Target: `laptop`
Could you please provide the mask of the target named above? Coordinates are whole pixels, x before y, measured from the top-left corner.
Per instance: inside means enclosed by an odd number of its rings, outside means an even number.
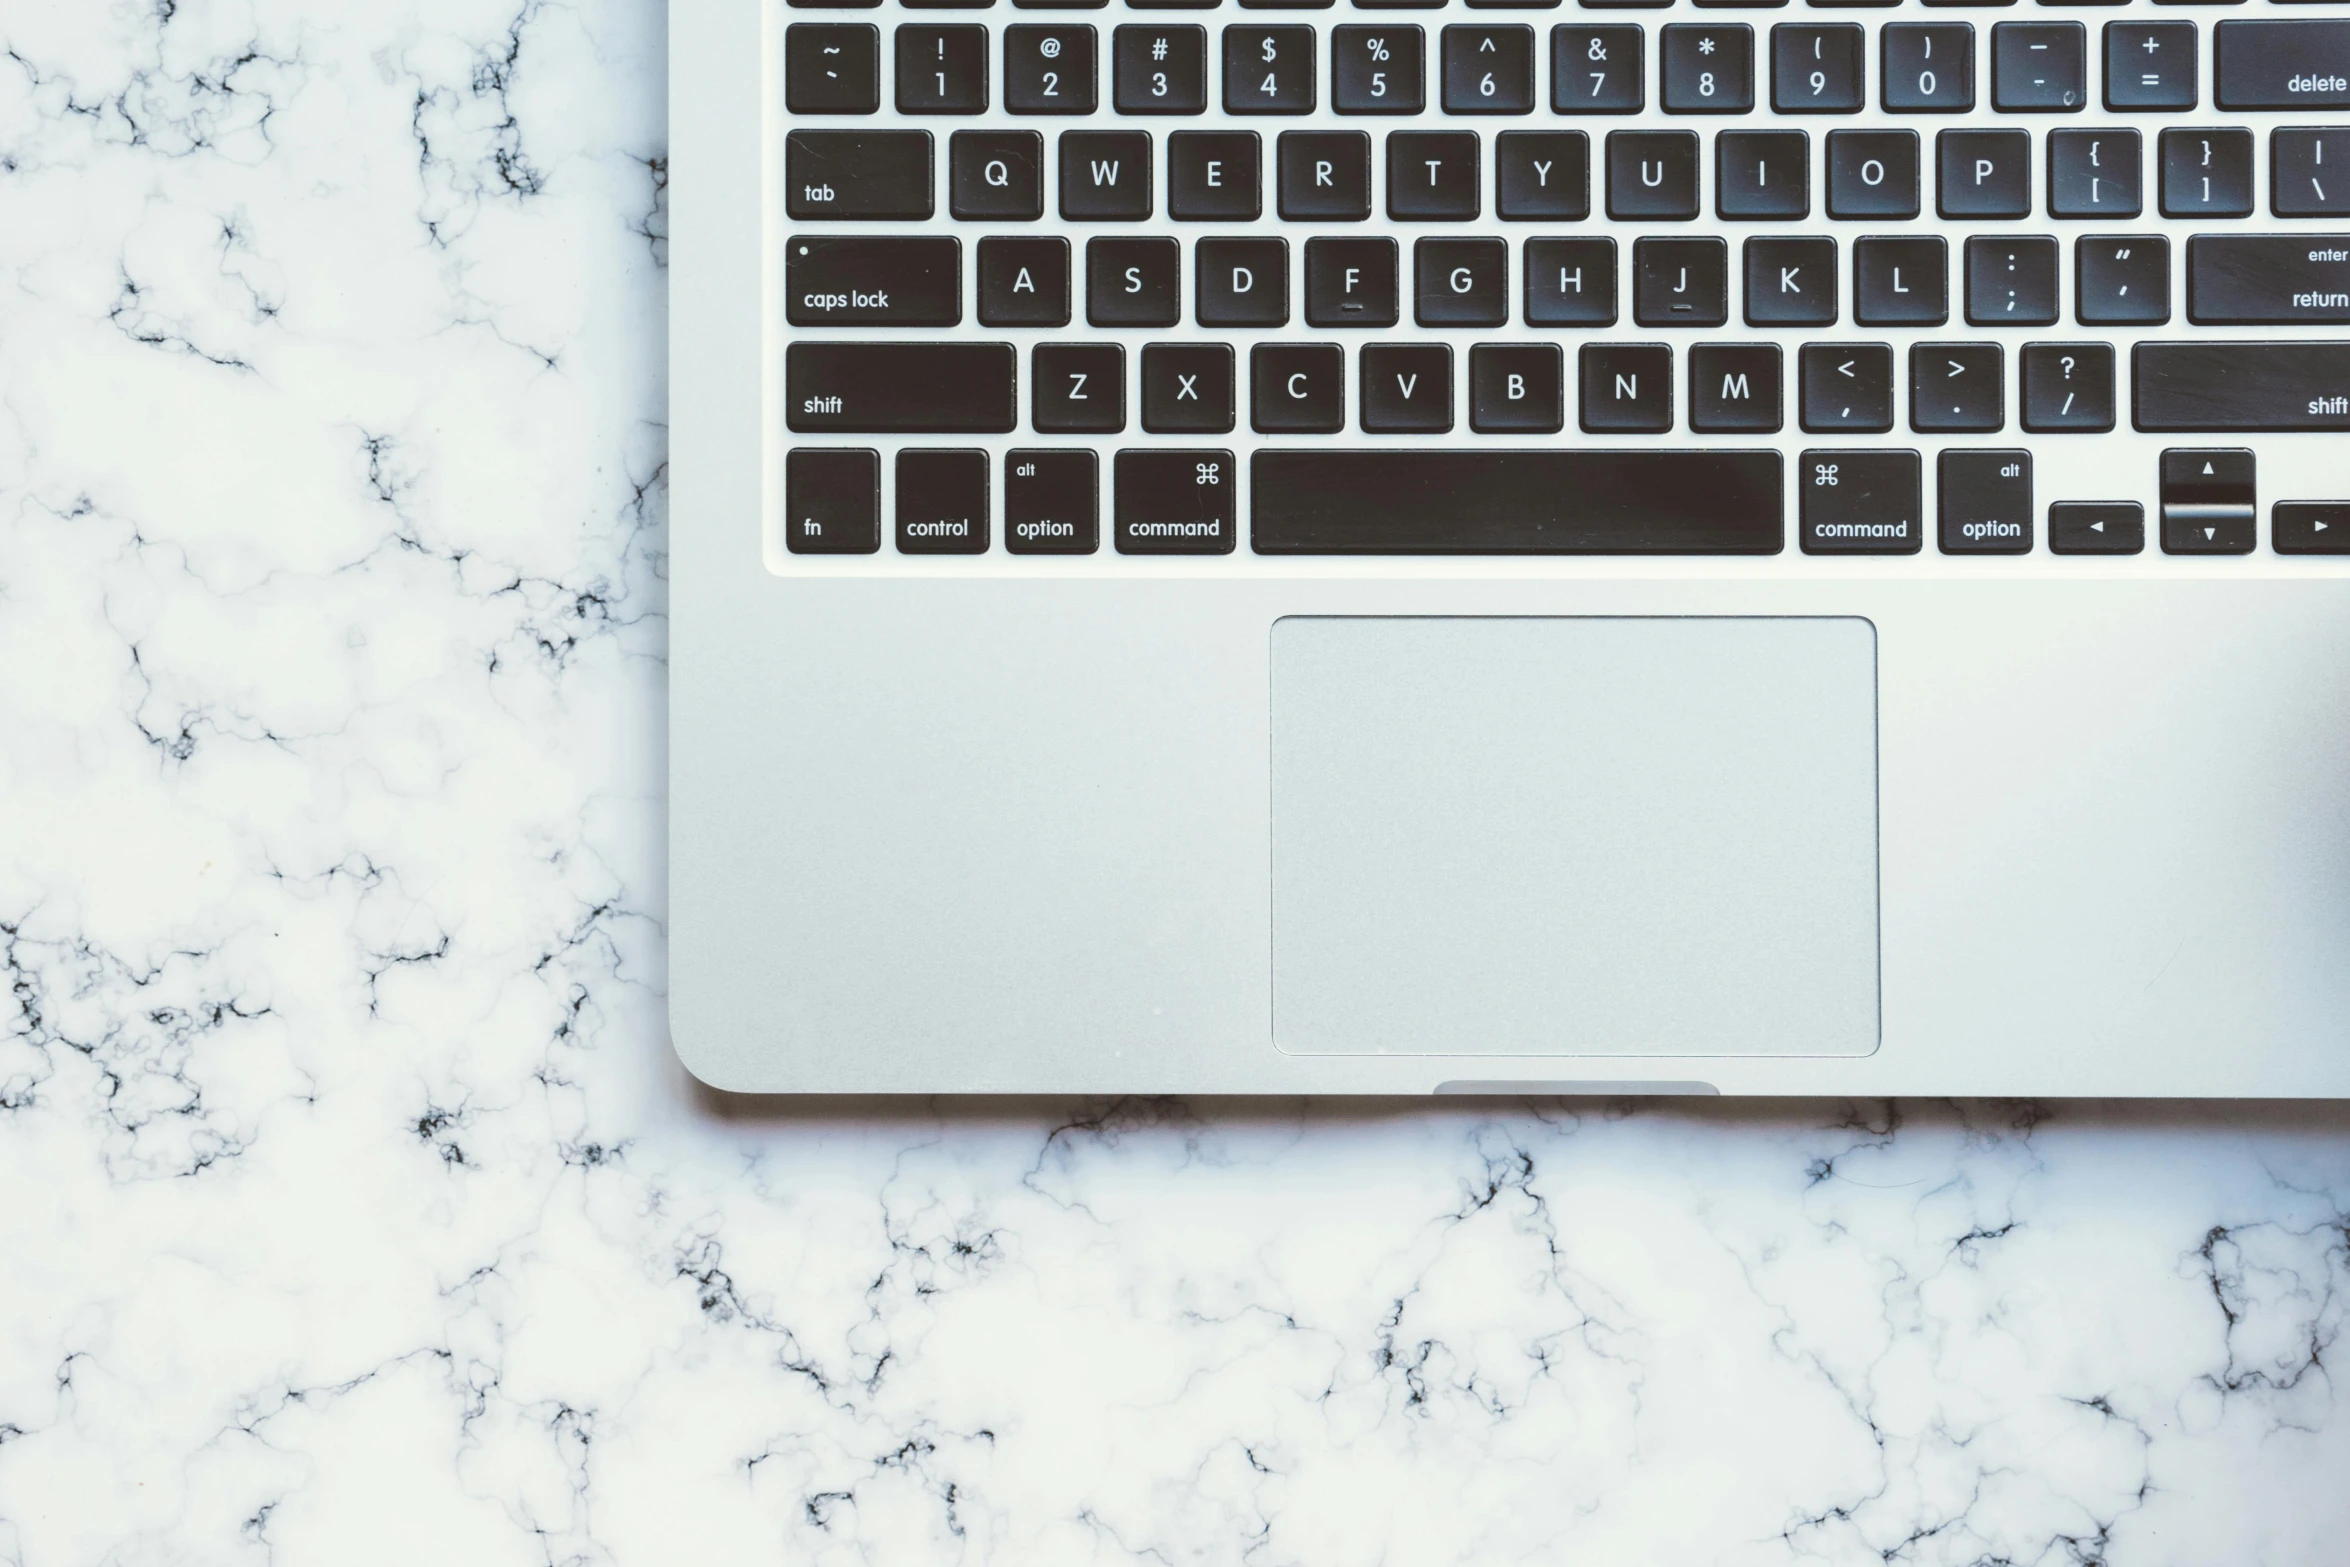
[[[1783,4],[898,0],[678,0],[672,8],[672,1028],[684,1064],[717,1088],[758,1092],[1615,1093],[2312,1096],[2350,1095],[2350,4]]]

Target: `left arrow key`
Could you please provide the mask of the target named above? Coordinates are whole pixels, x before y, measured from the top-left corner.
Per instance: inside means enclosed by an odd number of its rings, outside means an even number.
[[[953,236],[842,236],[796,235],[785,244],[787,320],[793,326],[920,327],[952,326],[961,322],[960,240]]]

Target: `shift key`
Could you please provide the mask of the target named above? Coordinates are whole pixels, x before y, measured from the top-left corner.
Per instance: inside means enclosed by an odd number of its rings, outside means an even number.
[[[793,432],[882,433],[1007,433],[1016,426],[1016,356],[1011,344],[996,342],[877,342],[797,341],[786,347],[786,424]]]
[[[931,327],[957,325],[961,319],[960,240],[952,235],[900,236],[843,236],[795,235],[786,245],[787,321],[794,326],[886,326]]]

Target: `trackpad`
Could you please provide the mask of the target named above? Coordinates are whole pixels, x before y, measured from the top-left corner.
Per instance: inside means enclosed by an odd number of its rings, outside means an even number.
[[[1294,618],[1277,621],[1272,634],[1273,970],[1275,1043],[1288,1052],[1574,1055],[1868,1054],[1879,1039],[1875,628],[1862,618]]]

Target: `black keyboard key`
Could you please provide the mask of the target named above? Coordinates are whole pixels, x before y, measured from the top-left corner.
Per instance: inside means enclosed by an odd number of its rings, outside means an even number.
[[[1534,30],[1524,25],[1465,24],[1445,27],[1441,34],[1443,111],[1455,115],[1517,115],[1530,113],[1534,104]]]
[[[1453,429],[1452,350],[1448,344],[1368,345],[1360,352],[1359,413],[1361,428],[1368,433],[1445,433]]]
[[[1004,509],[1004,543],[1013,554],[1081,555],[1098,551],[1098,458],[1091,449],[1061,450],[1014,448],[1005,454]]]
[[[1381,237],[1356,239],[1310,238],[1305,245],[1306,320],[1310,326],[1344,328],[1394,327],[1398,320],[1397,287],[1398,247],[1394,239]]]
[[[1202,26],[1187,24],[1133,24],[1117,26],[1113,33],[1113,106],[1118,114],[1183,116],[1203,114],[1207,106],[1206,32]]]
[[[1803,552],[1815,554],[1913,554],[1922,548],[1919,455],[1912,450],[1812,450],[1802,452],[1798,462],[1799,542]]]
[[[1783,24],[1772,27],[1772,107],[1777,113],[1857,113],[1865,105],[1865,33],[1857,23]]]
[[[2029,236],[2025,237],[1975,237],[1966,241],[1966,318],[1973,325],[2051,325],[2059,319],[2058,248],[2054,238]]]
[[[2195,23],[2182,21],[2110,22],[2104,26],[2104,102],[2109,110],[2183,111],[2195,108],[2198,101],[2198,44]]]
[[[1744,283],[1744,319],[1749,326],[1805,325],[1822,326],[1835,323],[1838,313],[1836,242],[1832,238],[1749,238],[1745,243],[1743,257]]]
[[[1880,131],[1838,130],[1827,134],[1826,206],[1829,217],[1842,220],[1902,220],[1916,217],[1920,210],[1920,138],[1916,132],[1905,130]]]
[[[1938,459],[1938,545],[1944,554],[2023,554],[2033,549],[2034,509],[2031,453],[2019,449],[1943,450]]]
[[[2137,216],[2141,210],[2141,137],[2135,129],[2057,130],[2047,134],[2047,197],[2049,216],[2061,218],[2113,218]]]
[[[1910,429],[1919,433],[1991,433],[2003,428],[2005,408],[2004,351],[1998,343],[1920,344],[1910,347]]]
[[[1709,327],[1724,325],[1728,318],[1727,241],[1717,237],[1675,239],[1637,238],[1633,246],[1634,321],[1641,326]]]
[[[1500,326],[1508,320],[1507,244],[1499,238],[1422,239],[1414,241],[1415,321],[1420,326]]]
[[[1042,135],[1033,131],[956,131],[949,142],[949,204],[951,216],[961,220],[1034,221],[1043,215]]]
[[[1254,26],[1234,25],[1223,29],[1224,82],[1223,99],[1227,114],[1299,115],[1311,113],[1316,105],[1315,28],[1301,25]]]
[[[2086,29],[2080,22],[1998,22],[1992,29],[1992,99],[1994,110],[2005,113],[2067,113],[2080,111],[2086,104]]]
[[[1259,136],[1253,131],[1176,131],[1167,137],[1169,217],[1181,221],[1254,221],[1261,213]]]
[[[1332,31],[1332,107],[1337,114],[1416,114],[1424,111],[1424,32],[1418,25],[1354,25],[1339,26]]]
[[[899,25],[895,34],[895,105],[899,113],[977,114],[988,107],[988,29],[978,24],[926,25]]]
[[[985,554],[990,544],[990,491],[988,454],[983,450],[906,449],[898,453],[895,466],[896,549],[905,554]]]
[[[2261,324],[2332,324],[2350,321],[2350,234],[2229,234],[2191,236],[2187,249],[2187,317],[2198,325]]]
[[[1119,552],[1131,554],[1230,554],[1237,538],[1236,470],[1230,450],[1159,449],[1122,450],[1116,454],[1114,542]]]
[[[2015,130],[1944,130],[1937,134],[1937,212],[1944,219],[2016,219],[2028,216],[2031,209],[2031,150],[2029,133]]]
[[[1284,131],[1277,140],[1277,211],[1285,221],[1364,221],[1371,215],[1370,136],[1362,131]]]
[[[1234,350],[1227,344],[1160,344],[1145,345],[1141,355],[1141,426],[1148,433],[1226,433],[1235,423]]]
[[[1016,24],[1003,30],[1004,108],[1014,114],[1084,115],[1096,111],[1096,30],[1087,24]]]
[[[827,236],[802,234],[789,237],[784,247],[787,321],[794,326],[891,327],[953,326],[961,323],[961,241],[952,235]]]
[[[1552,110],[1562,114],[1632,114],[1644,108],[1644,30],[1635,24],[1557,25],[1551,32]]]
[[[1661,69],[1660,100],[1667,114],[1732,114],[1750,112],[1754,105],[1753,30],[1747,24],[1729,23],[1670,24],[1661,29]]]
[[[1698,137],[1690,131],[1611,131],[1606,142],[1608,216],[1617,220],[1689,220],[1698,216]]]
[[[2152,431],[2350,431],[2350,341],[2206,341],[2141,343],[2133,348],[2134,420],[2137,429]]]
[[[1579,349],[1580,428],[1587,433],[1666,433],[1673,427],[1673,372],[1671,347],[1657,344],[1586,343]]]
[[[2221,108],[2233,110],[2268,109],[2307,110],[2350,106],[2350,16],[2319,19],[2266,20],[2227,20],[2216,24],[2214,48],[2214,98]]]
[[[1445,132],[1397,131],[1387,136],[1387,211],[1390,218],[1417,221],[1468,221],[1480,216],[1480,138],[1473,132]]]
[[[1090,238],[1086,244],[1087,318],[1090,325],[1164,327],[1176,325],[1180,318],[1180,263],[1178,242],[1171,238]]]
[[[2160,512],[2162,549],[2171,554],[2248,554],[2256,545],[2257,488],[2254,453],[2243,449],[2171,449],[2163,451],[2160,466]]]
[[[2140,554],[2145,547],[2144,507],[2136,502],[2102,502],[2070,501],[2051,503],[2048,515],[2048,542],[2051,552],[2062,554]]]
[[[2169,242],[2167,236],[2139,234],[2114,237],[2084,237],[2076,242],[2075,269],[2076,289],[2075,318],[2083,324],[2157,325],[2169,321]]]
[[[1332,344],[1258,344],[1250,350],[1251,428],[1261,434],[1336,433],[1345,425],[1344,349]]]
[[[1726,220],[1797,220],[1809,215],[1809,133],[1799,131],[1724,131],[1715,136],[1717,215]]]
[[[933,141],[929,131],[851,131],[791,130],[786,139],[786,214],[792,219],[915,220],[930,218],[934,209],[932,178]]]
[[[1260,450],[1252,456],[1252,545],[1262,554],[1777,554],[1783,547],[1782,464],[1777,451],[1552,448],[1521,450]]]
[[[791,554],[871,554],[879,549],[880,478],[878,453],[868,449],[796,449],[786,453],[785,542]]]
[[[1194,316],[1200,325],[1278,327],[1288,324],[1288,241],[1278,237],[1202,240],[1195,244]]]
[[[982,238],[978,245],[978,319],[982,325],[994,327],[1061,327],[1071,322],[1070,249],[1068,240],[1059,236],[997,237]]]
[[[1016,357],[1010,344],[982,342],[853,342],[800,339],[786,347],[786,427],[795,432],[893,433],[1005,433],[1016,424]]]
[[[1616,284],[1617,250],[1613,237],[1530,239],[1524,245],[1524,321],[1529,325],[1606,326],[1617,321]]]
[[[2350,502],[2279,501],[2271,509],[2271,547],[2279,554],[2350,554]]]
[[[1469,351],[1470,428],[1477,433],[1556,433],[1564,427],[1563,357],[1558,345],[1545,343],[1521,344],[1476,344]]]
[[[2239,128],[2173,128],[2162,131],[2158,144],[2161,212],[2170,217],[2244,217],[2253,212],[2253,140],[2251,131]]]
[[[795,23],[786,28],[786,107],[793,114],[869,114],[879,111],[879,30],[870,24]]]
[[[2112,345],[2101,343],[2031,343],[2021,349],[2021,426],[2034,433],[2106,432],[2115,426],[2115,360]]]
[[[1804,344],[1798,356],[1799,403],[1798,415],[1801,428],[1808,432],[1880,433],[1893,428],[1894,358],[1889,344]]]
[[[1974,108],[1974,29],[1971,23],[1901,23],[1887,23],[1880,31],[1881,106],[1888,112],[1959,113]]]
[[[1153,211],[1152,138],[1146,131],[1071,131],[1060,134],[1058,145],[1060,216],[1071,221],[1139,221],[1149,217]]]
[[[2271,210],[2276,216],[2305,217],[2350,214],[2350,127],[2280,127],[2270,132]]]
[[[1707,344],[1692,346],[1689,357],[1689,426],[1694,433],[1775,434],[1782,426],[1782,355],[1777,344]]]
[[[1032,428],[1043,434],[1113,434],[1126,428],[1124,346],[1114,343],[1039,344],[1032,351]]]
[[[1946,240],[1939,236],[1911,237],[1872,237],[1856,240],[1853,247],[1853,316],[1859,325],[1932,326],[1948,320],[1948,257]]]
[[[1507,221],[1580,222],[1590,216],[1589,140],[1583,131],[1504,131],[1495,138],[1496,212]]]

